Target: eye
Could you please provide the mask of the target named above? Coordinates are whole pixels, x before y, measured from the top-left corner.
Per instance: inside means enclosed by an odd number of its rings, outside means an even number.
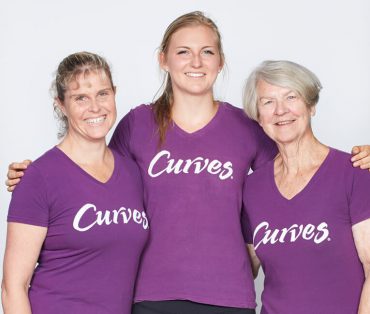
[[[109,92],[107,91],[101,91],[101,93],[100,91],[98,95],[102,97],[110,95],[109,94]]]
[[[184,55],[189,53],[189,51],[184,49],[185,50],[179,50],[177,53],[177,55]]]
[[[75,97],[75,101],[81,102],[82,101],[86,101],[87,99],[87,97],[83,95],[79,95]]]
[[[271,100],[266,100],[262,101],[262,104],[264,105],[268,105],[273,103],[273,101]]]
[[[215,55],[215,54],[212,50],[208,49],[204,50],[203,49],[203,54],[210,55]]]
[[[288,95],[287,98],[289,100],[293,100],[297,99],[297,96],[295,95]]]

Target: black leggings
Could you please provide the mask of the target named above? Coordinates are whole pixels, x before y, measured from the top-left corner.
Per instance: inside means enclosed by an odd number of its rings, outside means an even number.
[[[218,306],[205,304],[188,301],[174,300],[169,301],[145,301],[134,304],[133,307],[132,314],[256,314],[254,309],[241,308],[229,307]]]

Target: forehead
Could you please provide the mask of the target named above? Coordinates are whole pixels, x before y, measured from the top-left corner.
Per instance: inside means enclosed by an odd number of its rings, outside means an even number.
[[[66,92],[71,91],[75,92],[80,90],[93,89],[103,89],[111,87],[111,83],[109,78],[103,69],[97,70],[86,69],[82,72],[72,77],[67,84]]]
[[[207,26],[201,25],[196,25],[192,26],[188,26],[181,28],[174,33],[171,37],[170,42],[170,46],[190,46],[194,44],[205,46],[217,46],[218,40],[217,36],[214,30]]]
[[[288,87],[284,87],[277,85],[272,84],[267,82],[263,80],[259,80],[257,84],[257,93],[259,97],[266,97],[290,93],[291,92],[295,92],[292,88]]]

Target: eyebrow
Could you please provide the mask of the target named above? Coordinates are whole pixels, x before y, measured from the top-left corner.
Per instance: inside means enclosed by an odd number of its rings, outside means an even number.
[[[76,94],[72,94],[71,93],[70,98],[78,96],[88,95],[85,93],[78,93]],[[97,92],[98,93],[105,91],[112,91],[114,90],[110,87],[109,87],[102,89]]]
[[[273,99],[276,97],[262,96],[257,98],[259,99],[257,100],[268,99]],[[293,90],[291,90],[287,91],[287,92],[283,94],[283,96],[287,96],[288,94],[293,93],[297,95],[298,93]]]
[[[186,46],[179,46],[174,48],[178,49],[182,49],[180,48],[185,49],[191,49],[190,47]],[[204,46],[200,49],[211,48],[216,48],[216,46],[208,45],[206,46]]]

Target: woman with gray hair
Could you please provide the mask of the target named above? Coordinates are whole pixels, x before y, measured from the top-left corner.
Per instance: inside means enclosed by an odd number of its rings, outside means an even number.
[[[246,179],[243,193],[246,230],[255,276],[261,263],[265,274],[264,289],[262,297],[263,307],[261,313],[370,313],[370,173],[352,167],[348,160],[348,154],[322,144],[314,135],[311,126],[311,118],[315,113],[315,109],[322,86],[317,76],[301,65],[287,61],[265,61],[251,73],[247,81],[244,91],[244,103],[247,114],[259,123],[269,137],[276,142],[279,151],[276,158],[257,170]]]

